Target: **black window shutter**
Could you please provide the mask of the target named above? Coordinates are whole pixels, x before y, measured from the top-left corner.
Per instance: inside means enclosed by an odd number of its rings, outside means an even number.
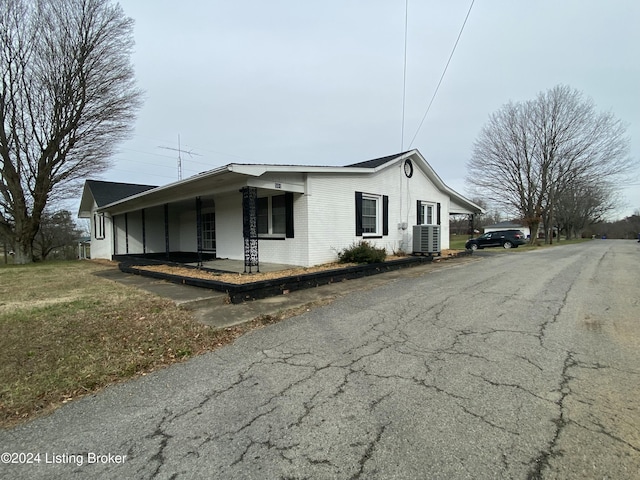
[[[440,225],[441,223],[441,204],[439,203],[437,203],[437,225]]]
[[[356,232],[356,236],[362,236],[363,234],[362,217],[363,209],[362,192],[355,192],[355,211],[356,219],[355,217]]]
[[[416,205],[417,211],[417,216],[416,225],[420,225],[424,223],[423,213],[422,206],[422,202],[421,200],[417,200],[417,207]]]
[[[293,192],[285,192],[285,212],[286,234],[286,238],[294,238],[294,227],[293,204]]]
[[[383,197],[383,235],[385,236],[389,234],[389,197],[385,195]]]

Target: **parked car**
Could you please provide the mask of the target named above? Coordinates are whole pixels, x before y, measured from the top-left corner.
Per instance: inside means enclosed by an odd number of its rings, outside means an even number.
[[[491,247],[516,248],[527,243],[527,239],[524,233],[519,230],[502,230],[498,231],[488,232],[476,238],[472,238],[465,243],[465,248],[469,250],[473,250]]]

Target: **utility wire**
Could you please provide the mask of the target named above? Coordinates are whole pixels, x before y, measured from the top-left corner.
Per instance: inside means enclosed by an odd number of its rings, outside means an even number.
[[[408,17],[408,4],[409,0],[405,0],[405,21],[404,44],[404,53],[403,76],[403,86],[402,109],[401,132],[401,145],[400,152],[404,152],[404,140],[405,118],[406,92],[406,79],[407,63],[407,59]]]
[[[422,119],[414,136],[409,145],[409,149],[412,146],[427,116],[434,101],[447,70],[453,56],[456,50],[456,48],[463,32],[472,9],[475,0],[472,0],[470,6],[463,23],[457,38],[439,81]]]

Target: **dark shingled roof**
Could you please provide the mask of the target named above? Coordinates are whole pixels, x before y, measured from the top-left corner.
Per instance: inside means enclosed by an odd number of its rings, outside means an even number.
[[[92,194],[98,207],[101,207],[120,200],[157,187],[152,185],[146,185],[112,182],[93,180],[87,180],[86,183]]]
[[[393,159],[405,154],[405,152],[395,154],[383,157],[366,161],[361,162],[348,165],[345,167],[351,167],[372,168],[376,168],[388,162]]]

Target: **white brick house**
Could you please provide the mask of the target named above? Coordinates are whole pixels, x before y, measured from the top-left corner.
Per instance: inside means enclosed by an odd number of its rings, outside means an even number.
[[[111,258],[116,255],[171,255],[185,252],[246,261],[247,245],[244,238],[253,237],[259,261],[304,266],[311,266],[335,260],[339,251],[360,240],[366,240],[391,252],[401,250],[411,253],[412,226],[418,224],[441,224],[441,245],[443,250],[449,247],[449,214],[479,214],[482,209],[444,184],[417,149],[404,153],[341,167],[286,165],[230,164],[168,185],[157,187],[86,180],[78,217],[91,219],[91,249],[93,258]],[[243,192],[258,199],[243,201]],[[253,220],[253,234],[248,230]]]

